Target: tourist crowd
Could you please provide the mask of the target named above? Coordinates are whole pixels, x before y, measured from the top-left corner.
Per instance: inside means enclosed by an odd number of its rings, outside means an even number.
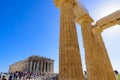
[[[53,74],[55,75],[51,74],[50,74],[39,72],[23,72],[17,71],[13,73],[0,73],[0,80],[58,80],[58,79],[57,75]]]
[[[23,72],[17,71],[13,73],[2,73],[1,71],[0,76],[0,80],[58,80],[58,74],[51,74],[39,72]],[[120,73],[119,75],[118,71],[115,70],[114,72],[116,77],[116,80],[120,80]],[[87,77],[87,73],[88,72],[84,71],[84,80],[88,80]]]

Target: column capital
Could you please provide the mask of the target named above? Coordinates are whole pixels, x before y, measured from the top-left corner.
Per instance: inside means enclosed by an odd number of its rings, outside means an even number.
[[[76,17],[76,20],[78,24],[82,24],[83,22],[87,22],[91,23],[95,21],[87,14],[86,14],[81,17]]]
[[[55,6],[59,8],[61,4],[69,2],[70,3],[74,5],[76,2],[77,4],[77,0],[54,0]]]
[[[98,33],[99,33],[103,32],[102,28],[98,27],[94,27],[92,28],[93,32]]]

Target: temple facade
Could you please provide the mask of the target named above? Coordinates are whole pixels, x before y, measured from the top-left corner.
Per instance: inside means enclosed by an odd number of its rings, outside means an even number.
[[[18,62],[17,62],[14,64],[10,65],[9,70],[9,72],[23,71],[37,72],[39,71],[42,72],[53,73],[54,69],[54,60],[44,57],[38,56],[31,56],[26,59]]]

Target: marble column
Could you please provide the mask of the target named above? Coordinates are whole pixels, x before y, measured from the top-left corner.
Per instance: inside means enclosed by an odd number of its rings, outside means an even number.
[[[74,17],[73,8],[73,2],[72,4],[71,0],[55,0],[56,6],[59,7],[60,11],[60,41],[59,45],[60,43],[59,50],[59,80],[83,80],[83,74],[81,60],[79,47],[77,34],[76,29]]]
[[[50,63],[50,71],[52,74],[52,63]]]
[[[45,62],[45,72],[47,72],[47,62]]]
[[[49,73],[51,73],[51,63],[49,61]]]
[[[46,69],[46,62],[44,60],[44,66],[43,64],[44,69],[43,72],[47,72],[45,71]]]
[[[34,72],[36,69],[36,61],[34,61],[33,70]]]
[[[32,72],[34,68],[34,60],[32,60]]]
[[[32,59],[32,72],[34,68],[33,69],[34,65],[34,61]]]
[[[96,42],[94,38],[93,31],[92,30],[91,21],[88,15],[84,16],[84,17],[77,20],[77,21],[81,26],[82,33],[83,41],[85,52],[85,58],[86,64],[87,74],[88,80],[107,80],[104,74],[104,73],[101,63],[99,59],[98,52],[99,54],[98,48],[96,44]]]
[[[45,72],[46,68],[46,64],[44,60],[43,65],[43,72]]]
[[[39,61],[39,71],[41,71],[41,61]]]
[[[52,63],[51,68],[53,70],[51,70],[53,74],[54,70],[54,64]]]
[[[102,32],[101,28],[96,28],[94,29],[93,30],[96,43],[97,41],[97,45],[99,49],[99,51],[102,53],[98,54],[98,55],[103,67],[104,74],[106,75],[107,79],[108,80],[116,80],[113,70],[109,57],[106,49],[102,38],[101,33]]]
[[[47,68],[46,71],[49,72],[49,65],[47,61],[46,64],[47,67],[45,68]]]
[[[49,61],[49,73],[51,73],[51,65]]]
[[[45,71],[47,72],[47,61],[46,64],[45,62],[46,66],[45,69],[46,67]]]
[[[30,64],[30,71],[32,71],[32,69],[33,61],[31,59]]]
[[[44,66],[45,62],[43,60],[42,65],[42,72],[44,72]]]
[[[41,63],[40,66],[40,70],[42,73],[42,61],[39,63]]]
[[[39,61],[37,61],[36,71],[39,71]]]

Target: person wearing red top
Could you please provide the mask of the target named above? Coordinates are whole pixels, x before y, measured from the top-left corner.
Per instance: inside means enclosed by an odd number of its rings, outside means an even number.
[[[3,75],[2,80],[6,80],[6,77],[4,76]]]

